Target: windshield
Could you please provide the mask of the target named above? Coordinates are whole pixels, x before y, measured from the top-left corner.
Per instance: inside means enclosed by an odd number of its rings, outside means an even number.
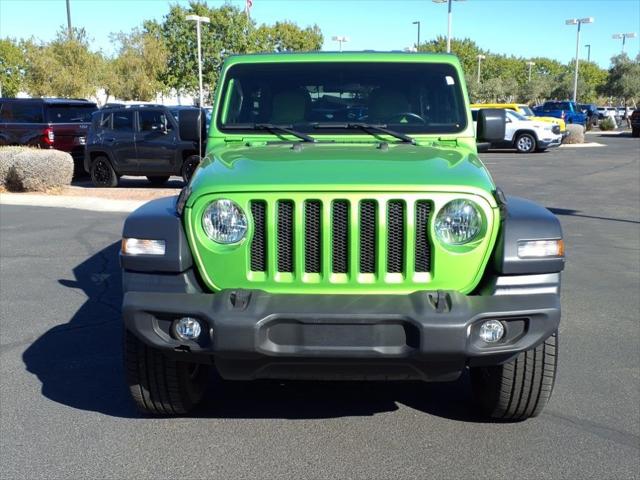
[[[412,133],[452,133],[462,131],[466,126],[466,108],[456,71],[452,65],[427,63],[367,63],[319,62],[315,63],[284,62],[280,63],[248,64],[235,65],[228,70],[223,90],[221,108],[217,118],[218,128],[222,131],[255,130],[255,124],[289,125],[298,131],[320,133],[320,126],[323,133],[338,131],[347,133],[345,124],[356,122],[387,126],[397,132]],[[348,129],[348,133],[362,134],[358,129]]]
[[[87,123],[91,121],[91,114],[97,110],[97,106],[91,104],[85,105],[48,105],[47,110],[48,122],[55,123]]]
[[[534,114],[530,107],[526,106],[519,106],[519,113],[520,113],[525,116],[529,117],[530,116],[534,116]]]
[[[512,120],[525,121],[529,120],[526,117],[512,110],[506,110],[506,111],[507,116]]]

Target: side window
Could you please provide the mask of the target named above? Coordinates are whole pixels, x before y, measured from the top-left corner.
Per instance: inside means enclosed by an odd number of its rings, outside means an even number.
[[[102,115],[102,118],[99,124],[99,127],[103,129],[111,129],[111,125],[113,114],[111,113],[107,113]]]
[[[140,110],[139,113],[140,130],[143,132],[150,132],[167,130],[171,130],[172,124],[163,111],[159,110]]]
[[[33,103],[11,103],[5,103],[2,107],[1,118],[3,122],[22,123],[43,123],[43,113],[41,104]]]
[[[114,131],[131,132],[133,131],[133,111],[126,111],[112,112],[113,119],[112,128]]]
[[[0,103],[0,122],[10,122],[12,119],[12,113],[11,104],[7,103]]]

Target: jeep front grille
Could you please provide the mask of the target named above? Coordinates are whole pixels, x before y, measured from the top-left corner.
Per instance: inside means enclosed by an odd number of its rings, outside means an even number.
[[[346,275],[356,278],[364,274],[382,279],[392,273],[408,279],[415,273],[430,273],[432,264],[429,226],[432,204],[429,200],[406,201],[402,198],[380,201],[373,198],[350,200],[337,198],[328,200],[313,199],[298,201],[287,199],[251,200],[250,207],[253,224],[253,235],[249,245],[250,269],[254,272],[264,272],[268,277],[278,278],[278,274],[298,274],[297,280],[305,274],[325,275]]]

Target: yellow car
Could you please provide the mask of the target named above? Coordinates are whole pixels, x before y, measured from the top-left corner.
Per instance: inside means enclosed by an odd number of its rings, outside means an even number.
[[[560,128],[560,132],[564,137],[566,134],[566,125],[565,121],[559,118],[540,116],[536,116],[528,105],[524,104],[508,103],[495,103],[493,104],[472,104],[470,108],[485,108],[508,109],[513,110],[528,118],[538,121],[557,124]]]

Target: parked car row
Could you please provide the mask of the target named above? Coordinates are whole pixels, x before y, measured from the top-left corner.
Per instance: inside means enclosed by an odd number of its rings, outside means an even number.
[[[107,104],[100,110],[96,103],[81,99],[66,99],[50,98],[18,99],[0,98],[0,145],[23,145],[61,150],[70,153],[74,161],[74,176],[89,173],[95,186],[116,186],[119,176],[126,175],[146,176],[153,184],[163,184],[172,175],[181,175],[187,182],[199,162],[202,146],[196,141],[188,141],[181,138],[178,126],[178,118],[186,112],[191,115],[201,112],[197,107],[183,106]],[[202,119],[203,133],[208,123],[205,109]]]
[[[169,107],[161,105],[140,104],[142,105],[111,105],[93,113],[87,139],[84,160],[84,168],[90,175],[94,185],[101,187],[115,187],[121,175],[146,176],[152,184],[162,185],[173,175],[180,175],[187,183],[200,161],[199,153],[202,149],[198,141],[186,140],[179,130],[179,118],[184,115],[198,113],[198,109],[194,107]],[[202,139],[206,138],[204,131],[207,122],[203,122],[203,132]]]
[[[527,117],[516,111],[511,109],[505,109],[505,135],[503,140],[498,142],[493,142],[488,146],[491,148],[514,148],[520,153],[525,153],[542,152],[549,148],[556,147],[560,145],[562,141],[563,135],[558,124],[547,121],[542,121],[535,117]],[[471,108],[474,125],[476,124],[479,111],[485,109],[502,108],[494,105],[487,105],[473,104]]]

